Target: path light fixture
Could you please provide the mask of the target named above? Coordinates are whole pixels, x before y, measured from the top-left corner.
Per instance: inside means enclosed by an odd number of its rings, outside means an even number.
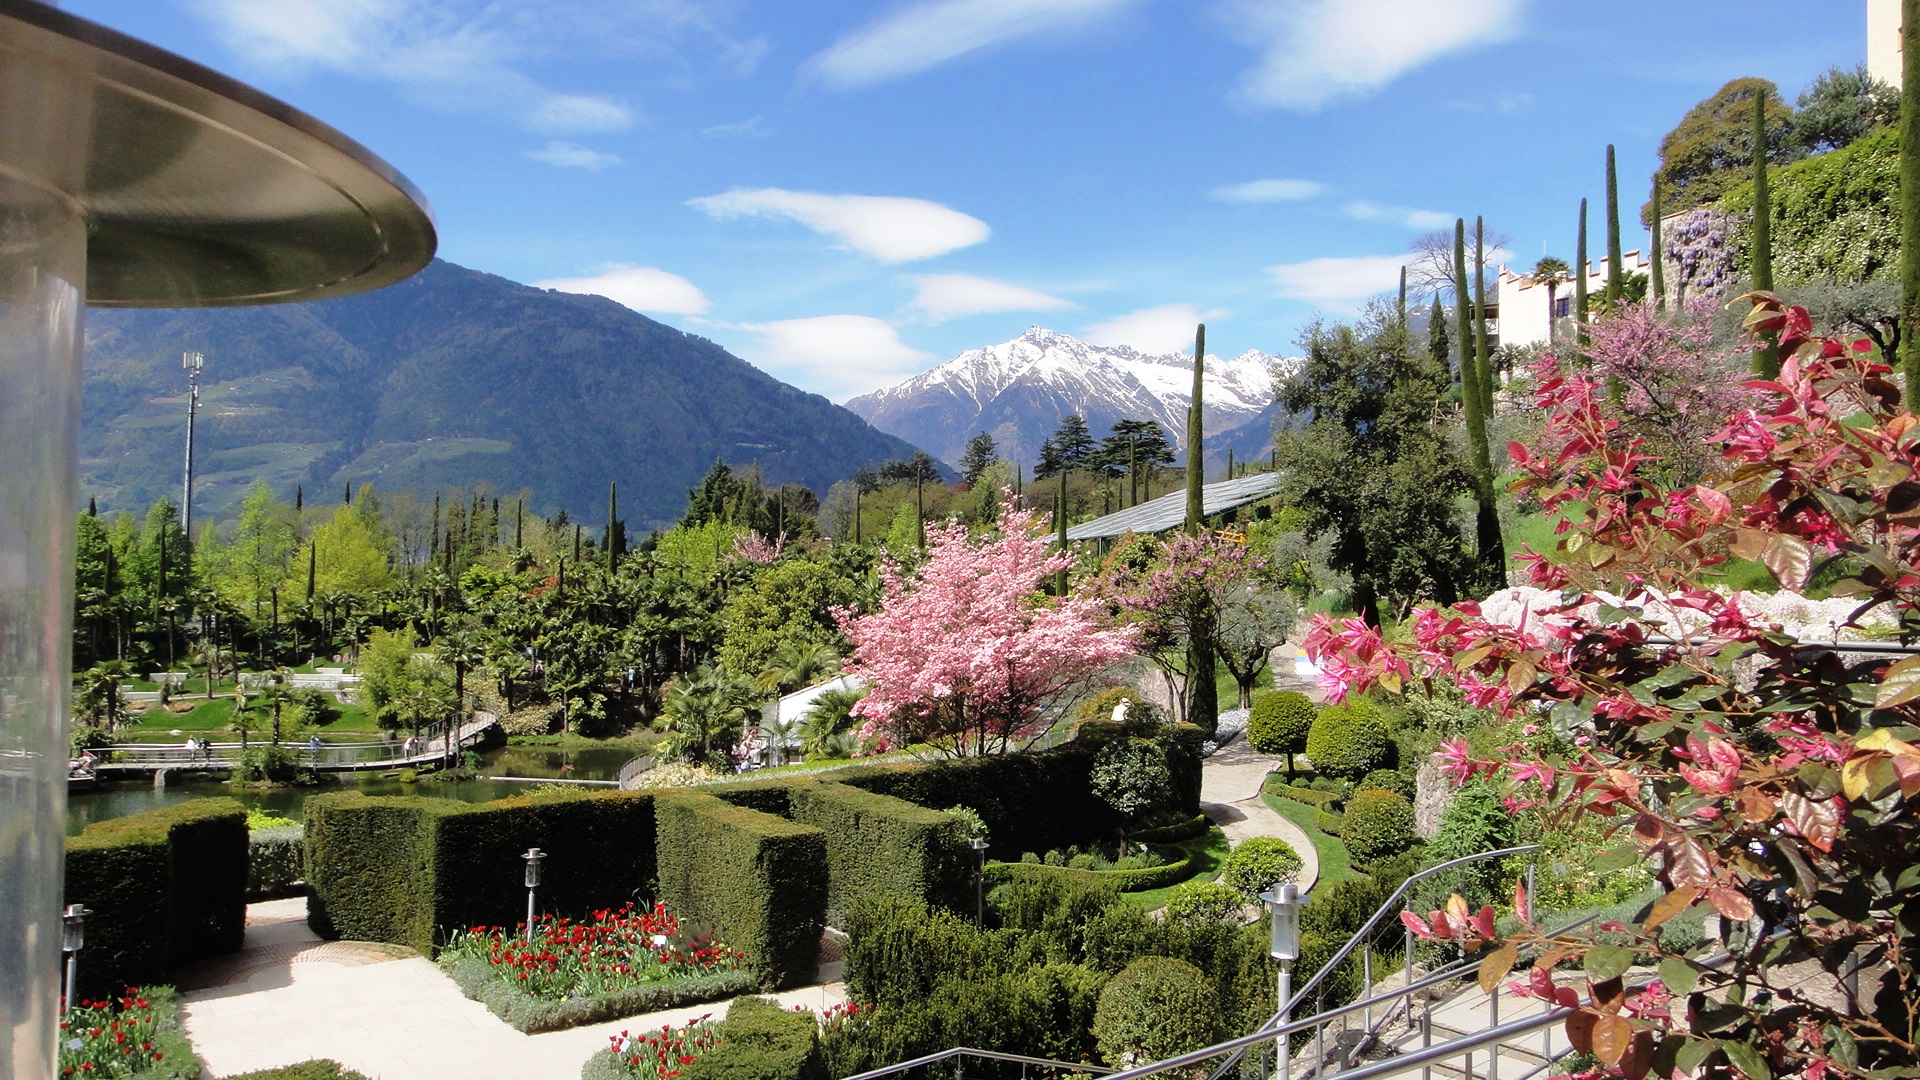
[[[975,876],[976,894],[976,926],[984,926],[984,869],[986,854],[990,844],[985,838],[975,837],[968,842],[976,857],[976,872]]]
[[[71,1006],[76,986],[78,954],[85,944],[85,919],[93,911],[79,904],[67,905],[62,914],[62,951],[66,954],[65,985],[62,1001],[62,1012],[67,1011]]]
[[[1276,1027],[1283,1027],[1290,1021],[1291,989],[1291,964],[1299,955],[1299,914],[1304,901],[1293,883],[1279,883],[1258,897],[1266,904],[1270,918],[1270,955],[1278,962]],[[1290,1052],[1287,1035],[1276,1040],[1276,1080],[1288,1080]]]
[[[542,864],[547,855],[537,847],[531,847],[522,857],[526,862],[524,879],[527,892],[526,940],[530,943],[533,935],[536,905],[536,893],[541,882]]]

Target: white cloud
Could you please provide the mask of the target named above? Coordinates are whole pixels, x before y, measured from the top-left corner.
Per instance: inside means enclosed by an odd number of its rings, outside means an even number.
[[[1267,271],[1278,287],[1279,296],[1341,310],[1356,310],[1367,297],[1397,289],[1400,269],[1414,258],[1408,255],[1386,255],[1382,256],[1326,257],[1268,267]]]
[[[881,319],[856,315],[828,315],[739,326],[760,336],[760,346],[739,351],[756,366],[838,401],[900,381],[924,369],[935,359],[932,354],[914,348],[901,341],[895,328]]]
[[[772,129],[767,126],[761,116],[755,116],[743,121],[712,125],[702,130],[700,134],[704,138],[762,138],[772,134]]]
[[[1218,309],[1202,312],[1192,304],[1182,303],[1154,307],[1131,312],[1085,328],[1083,335],[1091,343],[1108,346],[1125,345],[1147,355],[1190,354],[1194,344],[1197,325],[1208,319],[1222,317],[1226,313]]]
[[[1225,0],[1221,14],[1243,38],[1262,52],[1259,62],[1243,76],[1236,95],[1249,105],[1313,111],[1338,98],[1370,95],[1404,73],[1449,53],[1507,38],[1515,34],[1524,0]]]
[[[612,300],[640,313],[698,315],[708,310],[709,302],[700,289],[685,278],[657,268],[618,264],[604,266],[598,274],[588,277],[550,279],[531,283],[535,287],[571,293],[598,295]]]
[[[1211,194],[1213,198],[1221,201],[1250,204],[1311,199],[1327,191],[1327,186],[1318,182],[1296,179],[1263,179],[1216,188]]]
[[[416,98],[448,111],[493,114],[529,130],[555,134],[619,131],[632,126],[635,116],[629,105],[610,95],[566,92],[543,85],[520,70],[537,57],[589,48],[637,49],[636,34],[671,32],[698,22],[695,14],[676,15],[675,0],[641,3],[653,21],[644,25],[637,10],[614,22],[571,5],[520,0],[188,0],[217,37],[248,67],[286,71],[323,70],[400,86]]]
[[[1455,217],[1438,212],[1377,204],[1362,199],[1346,203],[1341,209],[1346,216],[1363,221],[1399,224],[1409,228],[1425,230],[1439,229],[1453,223]]]
[[[845,36],[807,62],[804,73],[839,88],[852,88],[917,73],[977,50],[1008,41],[1077,28],[1132,5],[1138,0],[922,0],[861,30]]]
[[[938,323],[962,316],[992,312],[1058,310],[1075,306],[1069,301],[1023,286],[965,274],[940,274],[915,277],[916,293],[908,306],[922,313],[930,323]]]
[[[834,195],[769,188],[750,190],[737,189],[722,194],[692,199],[688,204],[719,220],[746,217],[788,218],[820,233],[838,238],[844,248],[860,251],[888,263],[920,260],[981,243],[991,235],[986,222],[934,202],[909,198],[856,195]]]
[[[622,163],[617,155],[595,151],[571,142],[554,139],[540,149],[528,151],[526,156],[536,161],[564,168],[578,168],[595,172]]]

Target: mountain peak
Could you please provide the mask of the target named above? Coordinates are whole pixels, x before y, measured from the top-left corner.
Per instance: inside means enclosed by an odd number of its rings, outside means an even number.
[[[1080,413],[1098,436],[1119,419],[1148,419],[1165,426],[1177,445],[1185,440],[1185,413],[1191,397],[1192,357],[1177,353],[1151,357],[1127,345],[1100,346],[1036,324],[1012,340],[968,350],[904,382],[854,398],[846,406],[879,428],[915,442],[950,462],[957,460],[967,440],[982,430],[992,434],[1004,457],[1027,465],[1038,459],[1039,444],[1068,413]],[[1224,433],[1263,415],[1273,401],[1270,366],[1277,358],[1251,349],[1229,360],[1208,356],[1204,398],[1209,432]]]

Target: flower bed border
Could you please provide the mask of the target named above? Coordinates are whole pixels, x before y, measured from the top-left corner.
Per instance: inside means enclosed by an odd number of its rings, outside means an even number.
[[[1062,875],[1086,881],[1115,883],[1122,893],[1146,891],[1186,881],[1192,874],[1195,853],[1170,845],[1148,845],[1171,861],[1159,866],[1128,870],[1092,870],[1039,863],[989,863],[984,872],[985,883],[990,886],[1035,876]]]
[[[538,998],[498,979],[493,966],[478,958],[446,953],[436,962],[467,998],[481,1002],[495,1015],[524,1034],[535,1034],[623,1018],[670,1008],[713,1001],[751,991],[757,982],[754,973],[746,968],[640,986],[627,990],[558,1001]]]

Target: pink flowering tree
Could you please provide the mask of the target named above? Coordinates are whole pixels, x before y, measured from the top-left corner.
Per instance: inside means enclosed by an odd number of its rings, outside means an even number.
[[[1239,688],[1239,708],[1249,707],[1251,691],[1272,649],[1283,642],[1292,626],[1295,608],[1290,597],[1280,596],[1261,579],[1269,561],[1236,533],[1208,532],[1199,536],[1179,532],[1163,537],[1136,537],[1117,548],[1102,571],[1098,588],[1113,597],[1124,621],[1138,629],[1140,650],[1159,667],[1180,706],[1180,718],[1187,718],[1191,687],[1185,678],[1194,633],[1206,636],[1205,644],[1224,663]]]
[[[1715,301],[1703,300],[1675,312],[1656,312],[1644,305],[1628,305],[1590,325],[1586,343],[1576,352],[1569,347],[1544,356],[1534,371],[1541,382],[1584,371],[1621,390],[1617,425],[1607,436],[1615,442],[1638,441],[1656,461],[1647,463],[1667,484],[1691,483],[1717,465],[1717,455],[1707,439],[1731,415],[1758,404],[1758,393],[1745,384],[1751,365],[1751,351],[1714,342],[1712,324]]]
[[[1051,551],[1043,514],[1016,508],[1010,498],[1001,504],[998,534],[974,538],[960,521],[928,527],[926,560],[911,574],[889,559],[880,566],[883,594],[879,610],[869,616],[838,611],[841,629],[853,647],[845,670],[864,679],[870,691],[853,710],[866,738],[897,746],[927,744],[953,755],[999,754],[1026,746],[1051,727],[1060,701],[1084,687],[1095,672],[1133,653],[1136,631],[1110,623],[1108,605],[1095,594],[1050,599],[1040,592],[1043,581],[1072,564],[1069,554]]]
[[[1640,439],[1622,438],[1593,374],[1570,371],[1540,387],[1550,435],[1548,449],[1513,447],[1523,489],[1567,521],[1553,556],[1523,555],[1531,582],[1556,597],[1519,617],[1487,618],[1474,603],[1418,611],[1408,641],[1391,643],[1356,620],[1316,622],[1306,648],[1322,662],[1333,697],[1436,678],[1457,682],[1475,704],[1551,728],[1557,753],[1525,741],[1477,758],[1462,740],[1445,744],[1439,758],[1456,780],[1488,777],[1503,782],[1510,805],[1537,813],[1549,829],[1596,817],[1609,831],[1601,865],[1649,864],[1665,892],[1634,919],[1557,937],[1534,925],[1499,934],[1490,908],[1472,913],[1459,898],[1426,917],[1404,916],[1412,931],[1484,952],[1483,986],[1506,978],[1524,946],[1544,950],[1515,989],[1573,1009],[1566,1034],[1614,1076],[1903,1077],[1920,1073],[1920,656],[1835,653],[1750,621],[1733,598],[1702,584],[1729,551],[1764,563],[1785,588],[1799,590],[1827,563],[1842,570],[1834,592],[1893,613],[1906,641],[1920,631],[1920,429],[1883,366],[1869,362],[1865,344],[1812,339],[1806,313],[1754,293],[1749,325],[1782,333],[1780,377],[1748,384],[1761,400],[1710,435],[1722,454],[1718,479],[1680,487],[1660,483]],[[1692,908],[1718,915],[1728,956],[1721,960],[1663,947],[1661,925]],[[1636,982],[1627,970],[1650,954],[1658,979]]]

